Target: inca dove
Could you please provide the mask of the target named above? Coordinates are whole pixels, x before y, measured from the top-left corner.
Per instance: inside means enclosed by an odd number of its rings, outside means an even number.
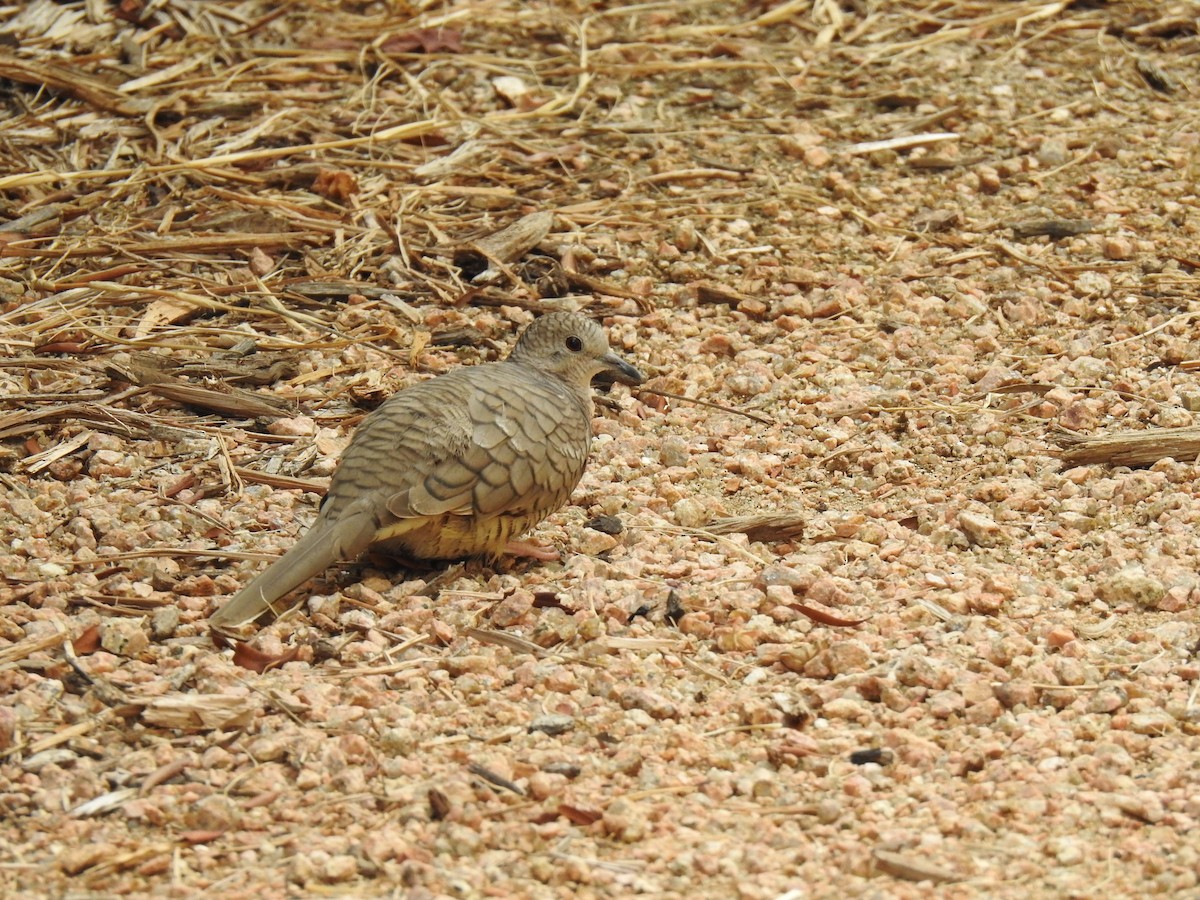
[[[639,384],[645,376],[610,350],[604,331],[594,321],[575,313],[549,313],[537,319],[524,331],[507,360],[458,369],[399,391],[364,420],[343,455],[314,525],[296,544],[214,614],[210,621],[219,627],[240,625],[253,620],[287,593],[335,562],[354,559],[370,546],[420,559],[447,559],[499,552],[513,539],[565,504],[584,471],[592,434],[591,378],[602,373],[628,384]]]

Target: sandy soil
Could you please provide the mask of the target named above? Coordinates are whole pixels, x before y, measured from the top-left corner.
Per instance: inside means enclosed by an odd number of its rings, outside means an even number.
[[[817,897],[1199,897],[1200,473],[1193,448],[1136,468],[1063,456],[1060,436],[1191,427],[1198,409],[1200,37],[1192,3],[515,3],[32,2],[0,9],[0,803],[0,892],[6,896]],[[588,310],[658,389],[714,405],[613,388],[597,420],[592,464],[572,503],[534,532],[563,558],[410,573],[366,560],[308,584],[293,611],[236,646],[214,643],[205,617],[305,528],[357,420],[393,391],[425,375],[500,356],[538,309]],[[485,240],[518,221],[535,230],[532,241]],[[776,517],[775,528],[751,528],[736,517]]]

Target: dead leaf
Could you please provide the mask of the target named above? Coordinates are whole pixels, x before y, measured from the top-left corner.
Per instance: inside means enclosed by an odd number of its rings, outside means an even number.
[[[209,830],[197,830],[182,832],[179,836],[183,842],[194,845],[199,844],[206,844],[223,836],[226,832],[218,830],[211,829]]]
[[[431,334],[423,330],[413,332],[411,345],[409,351],[409,364],[410,368],[416,369],[418,365],[421,354],[431,341]]]
[[[173,324],[186,320],[198,312],[200,308],[190,303],[175,299],[160,299],[153,300],[146,309],[134,330],[133,339],[142,339],[166,325]]]
[[[311,188],[314,193],[339,203],[344,203],[359,191],[359,186],[356,178],[350,173],[345,171],[326,168],[320,168]]]
[[[249,266],[252,273],[260,278],[266,276],[274,268],[275,262],[270,255],[258,247],[253,247],[250,253]]]
[[[81,355],[86,353],[95,352],[97,348],[93,348],[81,341],[55,341],[36,346],[33,351],[35,355],[59,354],[74,355]]]
[[[259,707],[256,701],[246,696],[229,694],[196,694],[182,695],[176,694],[144,700],[145,706],[142,718],[145,723],[161,727],[185,730],[206,730],[244,728],[250,724]]]
[[[391,54],[419,52],[427,53],[436,53],[440,52],[463,53],[462,34],[459,30],[444,28],[422,28],[390,36],[378,47],[381,52]]]
[[[604,817],[602,811],[584,808],[563,803],[558,806],[559,814],[574,824],[582,826],[589,826]]]
[[[93,624],[78,636],[72,643],[72,647],[77,655],[87,655],[93,653],[99,649],[101,641],[100,634],[100,628],[98,624]]]
[[[450,813],[452,808],[449,800],[443,792],[436,788],[429,788],[427,795],[430,806],[430,816],[435,821],[440,821],[446,818]]]
[[[239,641],[235,646],[233,658],[234,664],[261,674],[293,660],[298,656],[299,648],[293,648],[281,656],[273,657],[253,647],[249,643]]]
[[[799,603],[787,604],[791,608],[803,614],[814,621],[827,626],[838,627],[853,627],[865,623],[870,617],[857,620],[845,619],[807,605]]]
[[[873,853],[874,862],[880,870],[894,877],[909,881],[927,881],[935,883],[950,883],[963,880],[962,876],[931,864],[918,854],[904,854],[880,849],[876,849]]]

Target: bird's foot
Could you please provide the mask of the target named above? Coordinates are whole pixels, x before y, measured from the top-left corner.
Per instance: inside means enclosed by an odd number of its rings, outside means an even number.
[[[508,541],[502,549],[503,553],[514,556],[534,559],[545,562],[556,561],[560,559],[560,554],[556,549],[543,546],[530,541]]]

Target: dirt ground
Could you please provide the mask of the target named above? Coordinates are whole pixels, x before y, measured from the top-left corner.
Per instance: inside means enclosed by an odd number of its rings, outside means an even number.
[[[1200,102],[1200,13],[1186,2],[555,2],[31,2],[0,7],[0,891],[6,897],[928,897],[1200,897],[1200,538],[1200,445],[1190,429],[1200,408]],[[660,393],[612,389],[599,409],[590,467],[572,502],[534,532],[562,561],[511,560],[411,573],[372,560],[330,571],[297,593],[295,610],[233,642],[214,641],[205,618],[306,528],[353,425],[390,393],[428,374],[499,357],[539,309],[585,309]],[[1138,431],[1136,449],[1071,440]]]

